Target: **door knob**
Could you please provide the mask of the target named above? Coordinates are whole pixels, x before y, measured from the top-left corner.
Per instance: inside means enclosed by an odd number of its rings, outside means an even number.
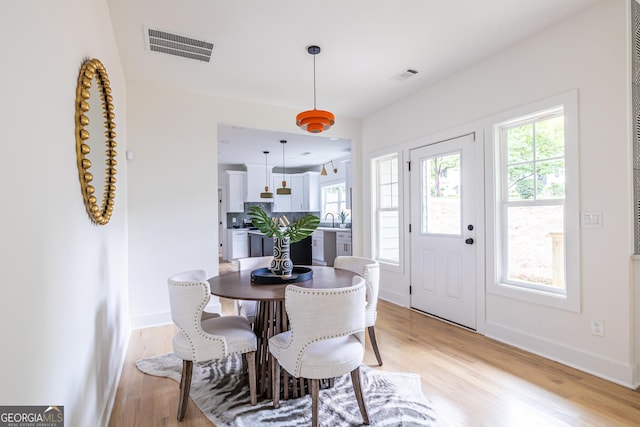
[[[470,245],[474,243],[474,239],[472,238],[467,238],[465,241],[466,244]]]

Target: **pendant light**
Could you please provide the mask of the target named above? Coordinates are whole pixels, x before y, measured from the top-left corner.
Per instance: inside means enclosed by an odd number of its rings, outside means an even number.
[[[273,197],[273,193],[269,191],[268,170],[268,166],[267,157],[269,153],[269,151],[262,151],[265,155],[265,191],[260,193],[260,198],[267,199],[272,199]]]
[[[309,110],[299,113],[296,118],[296,125],[302,129],[312,133],[320,133],[330,128],[334,124],[335,120],[334,114],[328,111],[316,109],[316,83],[315,60],[315,56],[321,52],[320,46],[312,45],[307,47],[307,50],[309,54],[313,55],[314,83],[314,105],[313,110]]]
[[[283,150],[283,163],[282,161],[283,169],[283,174],[282,187],[277,189],[277,191],[276,191],[278,195],[290,195],[291,193],[291,189],[286,187],[286,182],[285,175],[286,171],[285,166],[285,145],[287,141],[286,140],[282,140],[279,142],[281,142]]]

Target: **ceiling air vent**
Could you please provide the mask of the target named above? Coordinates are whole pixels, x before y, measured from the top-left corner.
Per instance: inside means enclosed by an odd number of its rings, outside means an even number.
[[[209,42],[186,37],[157,30],[151,29],[147,29],[146,33],[148,46],[149,50],[201,61],[209,62],[210,60],[214,44]]]
[[[400,81],[404,81],[411,77],[415,76],[418,72],[417,70],[413,69],[407,69],[391,77],[395,80]]]

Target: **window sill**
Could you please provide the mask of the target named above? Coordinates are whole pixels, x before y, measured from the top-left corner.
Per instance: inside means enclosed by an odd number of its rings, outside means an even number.
[[[581,312],[580,302],[578,298],[572,298],[568,288],[566,295],[553,293],[549,292],[521,287],[515,285],[503,283],[496,283],[498,284],[489,285],[487,291],[488,293],[527,302],[574,312]]]

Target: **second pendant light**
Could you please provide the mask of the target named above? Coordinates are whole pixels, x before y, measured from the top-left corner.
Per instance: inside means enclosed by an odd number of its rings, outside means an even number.
[[[285,144],[288,142],[285,140],[281,140],[280,143],[282,144],[283,152],[283,164],[282,162],[283,172],[282,187],[277,189],[276,192],[279,195],[291,195],[291,189],[286,187],[287,184],[285,174],[286,174],[285,163]]]
[[[273,198],[273,194],[269,189],[269,182],[268,165],[267,156],[268,158],[269,151],[262,151],[265,155],[265,191],[260,193],[260,198],[267,199],[271,199]]]

